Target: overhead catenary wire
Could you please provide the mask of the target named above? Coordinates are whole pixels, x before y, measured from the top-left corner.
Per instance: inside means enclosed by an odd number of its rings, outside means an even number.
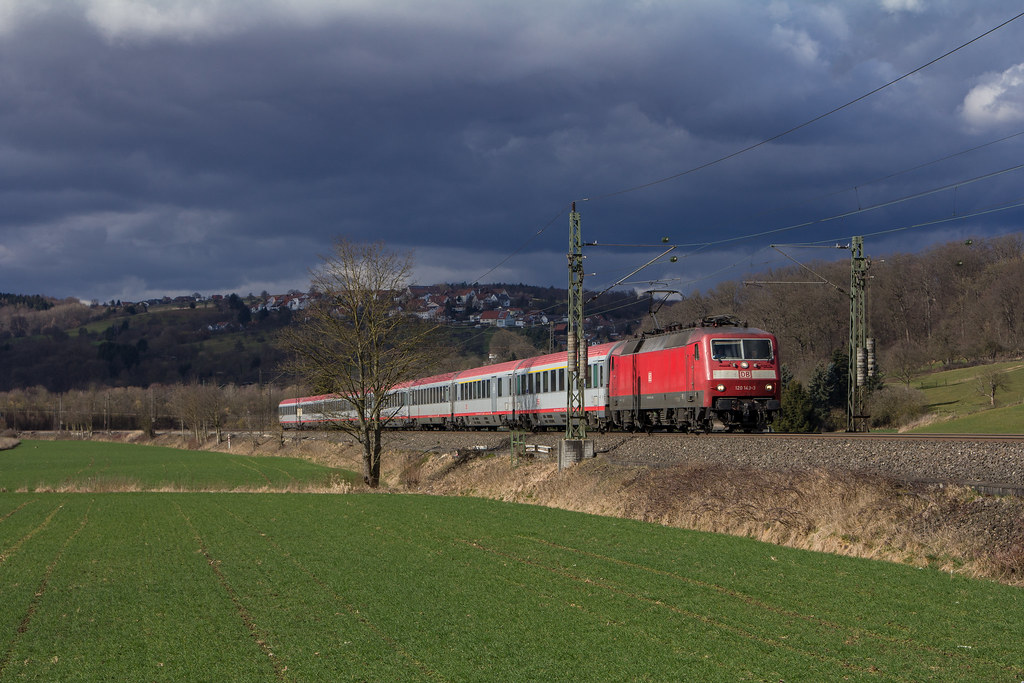
[[[841,111],[886,89],[927,68],[997,31],[1024,16],[1024,11],[971,39],[888,82],[843,104],[777,134],[718,158],[680,172],[635,186],[585,198],[581,201],[595,201],[634,192],[667,182],[716,165],[780,139]]]
[[[674,248],[687,247],[696,247],[692,252],[679,256],[686,259],[710,247],[781,233],[846,218],[936,194],[944,191],[948,191],[996,177],[1024,168],[1024,163],[914,193],[890,200],[825,217],[751,234],[691,244],[668,245]],[[602,290],[602,294],[617,286],[636,283],[627,283],[626,280],[667,253],[665,252]],[[704,279],[728,270],[735,266],[734,264],[699,279]],[[671,282],[679,279],[660,279],[659,281]],[[966,217],[984,214],[967,214]],[[645,245],[651,247],[665,245]],[[645,246],[643,245],[626,245],[630,246]]]
[[[872,179],[859,182],[853,185],[802,200],[793,202],[754,213],[743,219],[747,221],[786,209],[850,192],[858,193],[860,189],[915,171],[1004,142],[1024,135],[1024,130],[965,149],[897,171]],[[748,236],[753,237],[762,235],[759,233]]]
[[[1006,26],[1024,16],[1023,11],[969,40],[890,81],[841,105],[777,134],[724,156],[678,173],[625,189],[584,198],[582,201],[593,201],[632,192],[666,182],[705,169],[741,155],[795,132],[849,107],[927,68]],[[547,223],[507,256],[483,274],[473,280],[478,283],[510,260],[543,234],[557,220],[564,215],[571,204],[567,203]],[[1022,132],[965,151],[971,151],[1024,133]],[[749,239],[773,232],[750,235],[732,240]]]

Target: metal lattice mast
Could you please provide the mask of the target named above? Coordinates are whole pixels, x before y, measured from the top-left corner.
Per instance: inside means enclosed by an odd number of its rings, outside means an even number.
[[[583,329],[583,282],[584,274],[580,218],[573,201],[570,222],[568,263],[569,269],[567,351],[568,355],[566,372],[567,376],[567,419],[565,439],[586,439],[585,390],[586,357],[585,350],[585,337]]]
[[[865,372],[867,339],[865,293],[869,261],[863,252],[863,237],[854,236],[851,243],[850,335],[849,342],[847,428],[848,433],[857,431],[856,419],[864,416]]]

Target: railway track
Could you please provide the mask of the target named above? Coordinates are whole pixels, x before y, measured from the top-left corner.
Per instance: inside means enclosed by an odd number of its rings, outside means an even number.
[[[969,435],[959,434],[904,435],[872,433],[797,434],[692,434],[658,433],[651,434],[608,433],[593,435],[596,456],[619,466],[663,468],[686,464],[717,464],[735,467],[777,470],[794,469],[826,469],[867,473],[910,483],[969,486],[984,494],[1024,496],[1024,435],[990,434]],[[507,449],[509,434],[501,432],[408,432],[392,436],[394,448],[428,450],[482,447],[491,450]],[[527,434],[527,444],[555,447],[563,435],[553,432]]]

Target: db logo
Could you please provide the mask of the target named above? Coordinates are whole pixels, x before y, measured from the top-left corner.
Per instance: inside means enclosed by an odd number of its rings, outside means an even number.
[[[739,372],[739,378],[742,379],[752,379],[752,371],[748,370],[742,370],[740,371]]]

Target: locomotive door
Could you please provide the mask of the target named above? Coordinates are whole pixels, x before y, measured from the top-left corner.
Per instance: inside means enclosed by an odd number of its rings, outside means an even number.
[[[632,411],[634,424],[639,425],[641,422],[641,380],[639,364],[635,355],[632,359]]]
[[[689,363],[688,372],[688,390],[692,392],[695,388],[695,381],[696,363],[698,352],[698,344],[695,342],[691,352],[687,354],[687,359]]]

